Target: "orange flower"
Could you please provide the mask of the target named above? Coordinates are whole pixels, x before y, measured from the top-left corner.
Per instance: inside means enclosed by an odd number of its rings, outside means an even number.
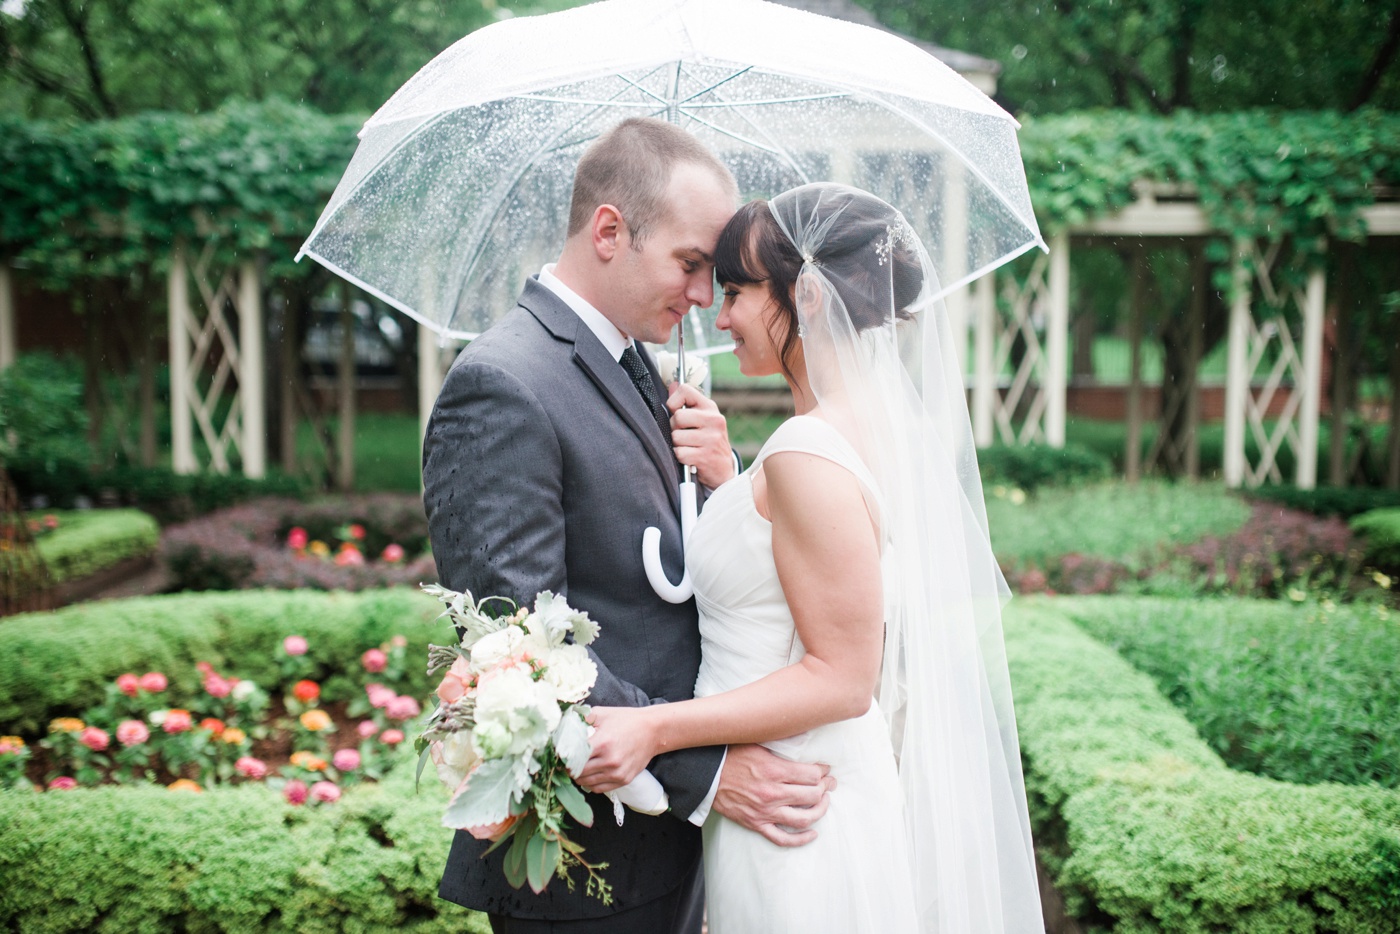
[[[204,789],[197,783],[188,779],[179,779],[167,786],[168,790],[175,791],[187,791],[201,793]]]
[[[481,840],[490,840],[495,841],[501,839],[523,815],[512,815],[499,822],[492,824],[472,826],[464,829],[475,838]]]
[[[217,737],[223,733],[226,727],[224,722],[216,718],[204,718],[199,724],[200,729],[208,731]]]
[[[62,717],[52,720],[49,726],[50,733],[73,732],[81,732],[85,727],[85,723],[80,719],[72,717]]]
[[[328,764],[325,760],[318,757],[312,753],[304,750],[293,753],[290,759],[290,763],[297,767],[316,772],[324,771]]]
[[[305,712],[299,718],[302,727],[312,732],[318,732],[331,727],[331,719],[325,711],[318,709],[313,709]]]
[[[219,738],[227,744],[234,745],[241,744],[246,741],[246,734],[242,729],[236,728],[225,728]]]
[[[22,737],[10,735],[11,736],[0,736],[0,754],[11,753],[16,753],[26,748],[26,745]]]

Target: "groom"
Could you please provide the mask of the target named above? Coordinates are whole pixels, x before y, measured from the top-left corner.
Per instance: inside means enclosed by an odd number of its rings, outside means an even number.
[[[647,526],[661,529],[663,558],[671,581],[683,573],[677,462],[695,467],[700,485],[711,490],[735,475],[724,419],[710,399],[682,384],[667,393],[640,341],[663,343],[691,306],[708,307],[713,297],[713,252],[719,233],[735,209],[738,189],[726,168],[688,132],[644,117],[620,123],[589,147],[576,171],[567,240],[558,261],[527,281],[515,309],[463,350],[449,371],[427,428],[424,449],[425,504],[440,583],[450,588],[527,603],[542,589],[561,593],[600,623],[601,635],[591,648],[600,673],[589,703],[606,706],[651,704],[691,698],[701,654],[694,602],[672,605],[657,597],[644,576],[640,541]],[[756,745],[686,750],[659,756],[649,767],[670,796],[671,812],[655,817],[629,812],[620,828],[606,799],[590,794],[595,826],[576,830],[587,860],[610,864],[603,874],[614,890],[611,907],[553,880],[543,895],[509,887],[502,868],[504,847],[482,858],[488,843],[457,832],[440,886],[440,897],[489,913],[495,934],[558,931],[574,934],[699,934],[703,907],[700,825],[711,808],[783,845],[801,845],[816,836],[811,827],[827,808],[825,767],[779,760]]]

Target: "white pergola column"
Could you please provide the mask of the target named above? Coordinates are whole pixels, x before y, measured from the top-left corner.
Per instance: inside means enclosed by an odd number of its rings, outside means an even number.
[[[995,273],[989,273],[973,283],[971,289],[972,306],[975,324],[974,337],[974,379],[972,393],[972,416],[975,445],[986,448],[993,443],[995,434],[995,410],[998,375],[994,369],[996,324],[995,291]]]
[[[1046,338],[1047,375],[1045,424],[1046,442],[1053,447],[1062,448],[1065,442],[1068,365],[1068,348],[1070,257],[1069,238],[1065,232],[1052,237],[1049,276],[1049,319],[1047,323]]]
[[[1251,320],[1251,275],[1246,265],[1247,240],[1237,238],[1232,259],[1232,278],[1227,353],[1227,378],[1225,402],[1224,477],[1227,487],[1238,488],[1243,484],[1245,473],[1245,426],[1250,378],[1248,362],[1248,348]]]
[[[188,474],[196,472],[198,467],[193,448],[193,429],[189,369],[190,342],[189,333],[190,310],[186,253],[183,243],[177,242],[173,250],[168,282],[169,352],[172,430],[172,468],[176,474]]]
[[[1301,450],[1296,451],[1296,485],[1303,490],[1315,488],[1317,472],[1319,417],[1321,392],[1323,328],[1325,311],[1325,271],[1319,266],[1310,271],[1304,299],[1303,320],[1302,377],[1298,390],[1302,395],[1299,417],[1299,446]]]
[[[266,429],[265,408],[264,323],[260,280],[257,263],[249,259],[241,265],[237,299],[239,323],[239,372],[238,379],[242,412],[240,448],[244,475],[250,478],[263,478],[266,472]]]
[[[12,274],[8,265],[0,260],[0,371],[14,363],[17,357],[16,311],[15,307]]]

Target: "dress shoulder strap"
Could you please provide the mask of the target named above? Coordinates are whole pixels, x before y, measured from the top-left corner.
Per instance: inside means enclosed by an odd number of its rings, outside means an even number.
[[[776,453],[792,451],[811,454],[829,460],[850,471],[858,481],[872,514],[878,522],[882,509],[878,488],[871,472],[854,448],[841,432],[824,419],[809,415],[799,415],[788,419],[777,428],[760,450],[751,467],[757,470],[767,458]]]

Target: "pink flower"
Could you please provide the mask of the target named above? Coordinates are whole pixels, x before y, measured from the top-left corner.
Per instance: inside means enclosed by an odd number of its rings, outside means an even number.
[[[87,727],[80,733],[79,742],[94,751],[101,752],[108,748],[110,741],[109,733],[96,727]]]
[[[77,783],[74,778],[67,776],[61,776],[55,778],[49,782],[48,786],[49,790],[58,791],[65,791],[77,788]]]
[[[259,780],[265,778],[268,773],[268,767],[262,760],[249,756],[242,756],[234,764],[236,770],[248,778]]]
[[[59,524],[59,520],[57,516],[52,514],[46,514],[43,518],[44,527],[50,530],[56,529]]]
[[[386,729],[380,734],[380,738],[386,745],[395,746],[403,742],[405,738],[403,732],[397,729]]]
[[[293,805],[301,805],[307,800],[308,792],[307,786],[301,780],[292,780],[287,782],[283,789],[283,795],[287,802]]]
[[[366,532],[364,526],[360,524],[351,524],[348,530],[350,537],[357,540],[361,540],[365,538]]]
[[[471,671],[469,661],[465,656],[459,656],[453,663],[436,690],[436,694],[443,703],[448,704],[455,702],[472,689],[474,681],[474,676]]]
[[[285,653],[290,656],[302,656],[306,654],[309,648],[307,640],[303,637],[299,635],[289,635],[283,641],[283,648]]]
[[[122,722],[117,728],[116,733],[117,739],[122,745],[127,747],[141,744],[147,741],[149,737],[149,731],[145,724],[137,720],[128,720]]]
[[[339,750],[333,755],[332,764],[338,771],[353,771],[361,766],[361,754],[355,749],[347,748]]]
[[[420,705],[412,696],[396,696],[385,705],[385,715],[392,720],[407,720],[417,716],[421,713]]]
[[[223,698],[228,696],[231,692],[233,686],[229,681],[217,674],[211,672],[205,679],[203,685],[207,693],[216,698]]]
[[[407,644],[407,640],[405,636],[401,634],[395,634],[390,641],[392,646],[399,647],[405,647]]]
[[[389,563],[396,563],[402,561],[405,556],[404,548],[396,543],[390,543],[383,551],[381,555],[382,560]]]
[[[159,693],[165,691],[168,686],[168,680],[164,674],[157,672],[150,672],[139,678],[139,685],[142,690],[152,693]]]
[[[163,731],[167,733],[177,733],[189,731],[194,727],[190,712],[182,709],[172,709],[167,712],[161,724]]]
[[[314,783],[310,789],[311,795],[321,802],[330,803],[337,801],[341,796],[341,789],[336,785],[329,781],[323,780]]]
[[[383,708],[397,696],[394,691],[378,683],[370,683],[366,687],[367,696],[373,708]]]
[[[195,666],[198,672],[202,675],[207,676],[214,671],[212,664],[206,661],[198,661]]]
[[[365,560],[363,554],[355,547],[348,544],[338,552],[333,562],[338,566],[360,566],[365,564]]]
[[[371,737],[377,733],[379,728],[377,724],[371,720],[363,720],[358,724],[357,731],[361,738],[367,738]]]
[[[375,648],[371,648],[362,654],[361,660],[364,668],[371,673],[378,673],[383,671],[387,664],[387,656],[381,649]]]
[[[119,691],[129,697],[135,697],[140,689],[140,679],[133,673],[126,673],[119,676],[116,680],[116,685]]]
[[[308,542],[308,534],[304,528],[298,527],[293,527],[289,532],[287,538],[287,546],[293,549],[299,551],[305,548]],[[302,654],[289,652],[288,654]]]

